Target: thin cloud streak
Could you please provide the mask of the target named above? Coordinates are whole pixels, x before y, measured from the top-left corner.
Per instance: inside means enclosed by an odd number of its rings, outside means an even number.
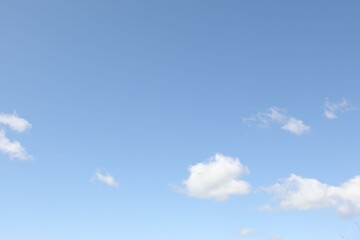
[[[242,228],[240,231],[240,235],[242,236],[246,236],[251,234],[255,232],[255,231],[254,229],[249,227],[244,227],[246,228]]]
[[[260,112],[249,117],[243,119],[243,123],[249,126],[256,125],[257,127],[264,128],[269,127],[272,123],[276,123],[281,125],[281,129],[289,132],[295,135],[299,136],[310,132],[311,128],[302,121],[287,114],[286,110],[276,107],[270,107],[267,112]]]

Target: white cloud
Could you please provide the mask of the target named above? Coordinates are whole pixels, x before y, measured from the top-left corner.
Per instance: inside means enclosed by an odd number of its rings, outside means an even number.
[[[28,160],[32,159],[32,156],[27,153],[25,149],[20,143],[16,141],[12,142],[7,138],[5,131],[0,129],[0,151],[6,154],[11,158],[16,158],[22,160]]]
[[[346,216],[360,215],[360,176],[356,176],[339,186],[328,185],[312,178],[304,178],[291,173],[290,177],[274,185],[268,189],[279,201],[278,208],[285,210],[307,210],[326,207],[335,209],[340,214]]]
[[[282,123],[285,122],[286,122],[287,118],[286,111],[277,107],[271,107],[268,112],[269,113],[265,113],[265,116],[268,116],[271,120]]]
[[[32,126],[31,125],[26,119],[24,119],[19,117],[15,114],[8,114],[0,113],[0,124],[6,125],[10,127],[13,130],[19,132],[23,132]]]
[[[272,107],[268,109],[268,111],[263,113],[261,112],[251,116],[247,118],[243,118],[243,122],[248,125],[256,124],[259,127],[268,127],[272,123],[276,123],[280,124],[282,129],[296,135],[302,135],[306,133],[310,132],[310,126],[307,126],[303,121],[288,115],[285,110],[277,107]]]
[[[249,227],[244,227],[246,228],[242,228],[240,231],[240,235],[243,236],[244,236],[254,233],[254,229]]]
[[[103,174],[100,170],[96,170],[94,178],[95,178],[95,180],[99,181],[108,185],[112,187],[118,187],[119,185],[113,176],[107,173],[108,174]]]
[[[336,113],[328,110],[324,110],[324,116],[328,119],[336,119],[337,117],[337,115],[335,114]]]
[[[17,141],[12,141],[7,137],[5,129],[6,126],[15,131],[19,132],[23,132],[32,126],[27,120],[26,120],[17,116],[16,114],[10,114],[0,113],[0,152],[8,155],[11,159],[28,160],[32,159],[32,156],[28,154],[24,147]]]
[[[310,131],[310,127],[304,124],[302,120],[300,120],[293,118],[291,118],[286,121],[286,122],[281,128],[284,130],[288,131],[296,135],[301,135],[309,132]]]
[[[212,199],[223,201],[228,199],[230,195],[242,195],[250,192],[250,184],[238,178],[241,176],[249,172],[248,168],[242,165],[239,159],[219,154],[217,154],[212,157],[206,162],[196,164],[189,167],[190,176],[183,183],[183,187],[180,191],[184,192],[189,196],[197,198]]]
[[[340,101],[336,102],[332,102],[328,100],[325,101],[324,108],[324,116],[328,119],[335,119],[338,117],[337,114],[338,112],[342,112],[355,110],[356,109],[352,106],[351,105],[347,99],[344,98]]]

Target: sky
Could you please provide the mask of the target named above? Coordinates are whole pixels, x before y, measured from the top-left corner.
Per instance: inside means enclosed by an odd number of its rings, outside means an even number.
[[[0,8],[0,239],[13,240],[96,240],[100,239],[117,240],[184,240],[241,240],[360,239],[360,206],[360,94],[360,2],[325,0],[283,1],[279,0],[171,1],[115,1],[81,0],[45,1],[1,0]]]

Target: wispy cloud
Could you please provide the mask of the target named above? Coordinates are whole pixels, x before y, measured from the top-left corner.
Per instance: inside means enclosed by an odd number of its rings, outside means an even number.
[[[97,169],[94,175],[94,179],[98,181],[106,184],[112,187],[118,187],[119,185],[118,183],[113,176],[108,173],[102,173],[101,170]]]
[[[6,125],[8,126],[13,130],[19,132],[23,132],[32,126],[31,125],[26,119],[24,119],[19,117],[15,114],[10,114],[0,113],[0,124]]]
[[[307,133],[311,130],[310,126],[306,125],[303,121],[295,118],[287,114],[286,110],[276,107],[270,107],[267,112],[260,112],[249,117],[243,118],[243,122],[249,126],[255,125],[262,128],[270,126],[273,122],[281,125],[281,129],[289,132],[295,135],[302,135]]]
[[[360,214],[360,193],[359,189],[360,183],[360,176],[356,176],[349,180],[338,186],[329,185],[312,178],[305,178],[292,174],[289,177],[270,187],[267,190],[272,193],[279,202],[278,208],[284,210],[307,210],[327,207],[335,209],[340,214],[344,216],[352,216]]]
[[[268,239],[270,240],[280,240],[282,239],[278,236],[273,236]]]
[[[230,195],[242,195],[250,192],[250,184],[240,179],[241,176],[249,172],[248,168],[242,165],[239,159],[219,154],[212,157],[206,162],[196,164],[189,167],[190,176],[184,181],[182,186],[179,191],[184,193],[191,197],[207,199],[213,199],[221,201],[227,200]]]
[[[12,141],[7,137],[6,133],[5,128],[8,127],[12,130],[19,132],[23,132],[30,128],[31,124],[26,120],[17,116],[16,114],[10,114],[0,113],[0,152],[8,155],[11,159],[28,160],[34,158],[29,154],[27,153],[26,149],[22,146],[20,142],[16,141]]]
[[[324,107],[324,116],[328,119],[335,119],[338,117],[338,113],[343,112],[355,110],[355,106],[354,108],[347,99],[344,98],[340,101],[335,102],[327,99],[325,102]]]
[[[240,231],[240,236],[246,236],[251,234],[255,232],[255,231],[254,229],[249,227],[244,227],[246,228],[242,228]]]

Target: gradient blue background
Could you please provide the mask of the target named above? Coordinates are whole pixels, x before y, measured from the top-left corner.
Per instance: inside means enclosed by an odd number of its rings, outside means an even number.
[[[339,233],[351,239],[359,238],[360,232],[350,219],[341,218],[331,209],[297,212],[260,212],[254,209],[272,200],[267,194],[260,192],[233,198],[224,203],[194,199],[172,191],[171,184],[180,184],[188,175],[187,166],[205,160],[217,152],[239,158],[252,172],[244,178],[255,188],[271,185],[292,173],[337,185],[358,174],[360,167],[360,111],[344,113],[336,121],[328,121],[322,115],[324,99],[339,100],[343,97],[360,107],[360,2],[327,0],[281,1],[186,1],[97,1],[37,1],[1,0],[0,5],[0,112],[16,113],[31,122],[33,127],[24,134],[9,133],[9,138],[19,140],[36,159],[30,162],[12,161],[5,154],[0,154],[0,239],[13,240],[94,240],[101,239],[200,240],[238,239],[241,227],[253,227],[257,232],[249,239],[268,239],[276,234],[284,240],[323,239],[340,239]],[[313,129],[309,135],[296,137],[275,127],[266,129],[248,128],[241,119],[272,106],[286,108],[291,115],[301,119]],[[121,183],[117,190],[91,180],[97,167],[109,172]]]

